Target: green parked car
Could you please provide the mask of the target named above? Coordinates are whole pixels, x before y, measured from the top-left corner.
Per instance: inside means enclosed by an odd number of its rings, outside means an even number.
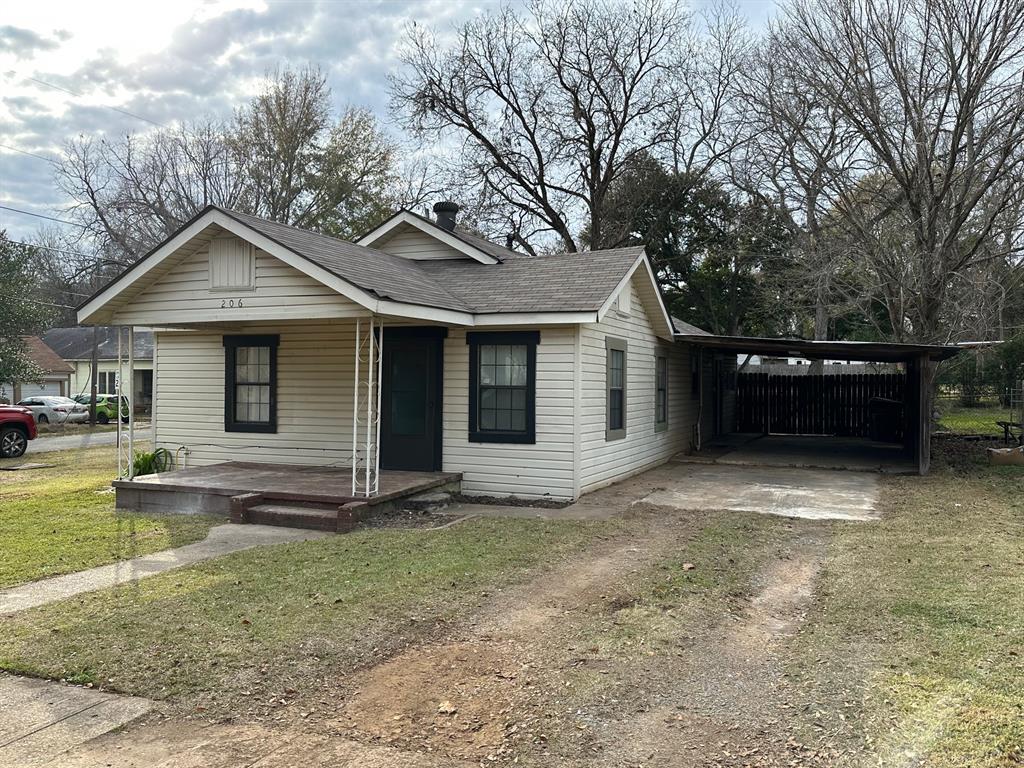
[[[117,394],[97,394],[96,419],[99,424],[106,424],[117,416],[115,415]],[[127,397],[122,396],[121,418],[123,423],[129,423],[129,406]],[[73,398],[76,402],[89,406],[91,402],[91,394],[80,394]]]

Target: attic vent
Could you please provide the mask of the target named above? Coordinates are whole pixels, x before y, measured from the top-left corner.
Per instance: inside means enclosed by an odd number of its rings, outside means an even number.
[[[620,292],[617,298],[617,310],[620,314],[628,316],[631,312],[632,286],[627,283]]]
[[[210,290],[252,290],[255,286],[255,259],[253,246],[241,238],[231,237],[219,237],[211,240],[209,258]]]

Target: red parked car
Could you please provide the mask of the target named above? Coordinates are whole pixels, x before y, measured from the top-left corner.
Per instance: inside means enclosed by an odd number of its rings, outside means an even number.
[[[37,429],[33,413],[29,408],[18,406],[0,405],[0,458],[18,458],[26,452],[28,441],[37,438]]]

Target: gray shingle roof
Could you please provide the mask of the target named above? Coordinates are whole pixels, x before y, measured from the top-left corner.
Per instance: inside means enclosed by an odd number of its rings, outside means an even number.
[[[337,276],[382,298],[403,302],[462,311],[469,310],[458,299],[419,270],[416,263],[401,257],[346,241],[227,209],[218,208],[223,213],[315,263]]]
[[[644,250],[637,247],[530,258],[472,235],[458,232],[460,239],[503,260],[500,264],[483,264],[471,260],[451,259],[416,262],[375,249],[229,210],[219,210],[345,280],[381,297],[412,304],[479,313],[577,311],[597,311]]]
[[[42,335],[43,342],[65,360],[82,360],[91,359],[93,340],[93,327],[76,327],[51,328]],[[98,342],[98,359],[111,360],[117,358],[117,343],[116,328],[109,326],[99,326],[97,330]],[[134,355],[137,360],[151,360],[153,356],[153,336],[151,331],[136,329],[135,334]],[[122,352],[127,358],[127,348]]]
[[[712,335],[707,331],[673,316],[672,315],[671,320],[675,328],[675,332],[679,334],[698,335]]]
[[[487,265],[465,260],[442,260],[419,262],[419,268],[440,282],[478,313],[564,311],[597,311],[644,250],[640,247],[530,258],[514,258],[499,264]]]

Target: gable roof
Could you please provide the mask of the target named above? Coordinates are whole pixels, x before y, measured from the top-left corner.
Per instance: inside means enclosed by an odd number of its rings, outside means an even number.
[[[415,262],[386,252],[325,235],[215,206],[219,211],[322,267],[331,273],[381,297],[396,301],[457,310],[469,309],[440,284],[424,276]]]
[[[64,374],[73,372],[74,368],[68,363],[38,336],[28,336],[24,338],[27,346],[28,357],[46,374]]]
[[[43,334],[43,340],[62,360],[90,360],[92,355],[94,327],[76,326],[50,329]],[[112,326],[96,326],[97,344],[97,358],[101,360],[115,360],[117,356],[117,343],[116,328]],[[136,328],[135,332],[134,355],[135,360],[151,360],[153,356],[153,335],[151,331]]]
[[[366,246],[211,205],[80,306],[79,321],[107,321],[119,302],[130,300],[131,290],[143,285],[146,274],[160,275],[159,265],[196,240],[225,229],[333,289],[371,312],[473,326],[477,315],[489,315],[488,321],[539,322],[536,313],[552,316],[544,322],[592,322],[603,316],[615,295],[642,264],[651,286],[647,293],[658,306],[652,307],[664,322],[651,318],[664,334],[673,333],[642,246],[532,258],[474,236],[458,233],[458,242],[485,255],[478,260],[454,259],[415,261]],[[424,220],[428,234],[453,234]],[[407,211],[407,221],[420,219]]]
[[[447,229],[438,225],[432,220],[407,209],[401,209],[390,217],[357,239],[356,243],[360,245],[371,246],[392,234],[397,230],[408,228],[416,229],[435,238],[476,261],[485,264],[492,264],[500,262],[509,255],[519,255],[514,252],[483,239],[454,229]]]

